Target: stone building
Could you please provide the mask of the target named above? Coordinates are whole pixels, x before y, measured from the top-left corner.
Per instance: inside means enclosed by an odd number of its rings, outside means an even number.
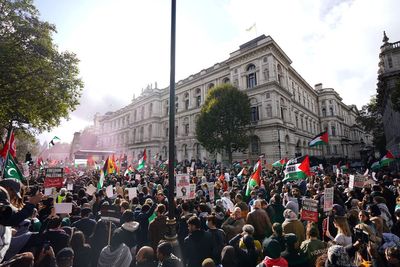
[[[379,63],[377,97],[378,103],[382,108],[383,121],[387,147],[395,156],[400,156],[400,113],[393,110],[391,98],[391,94],[396,86],[400,86],[400,41],[389,43],[389,39],[384,32],[383,44],[381,47],[381,52],[379,56]]]
[[[234,160],[246,159],[255,160],[263,153],[269,163],[280,158],[304,154],[328,157],[346,157],[359,159],[362,147],[371,144],[371,137],[356,125],[357,108],[353,105],[348,106],[343,103],[341,98],[334,89],[324,88],[319,84],[312,88],[291,65],[292,61],[271,37],[262,35],[240,46],[238,50],[231,53],[228,59],[192,75],[176,83],[176,129],[176,152],[178,162],[187,159],[221,159],[224,155],[212,155],[203,149],[195,138],[195,123],[209,88],[222,83],[231,83],[248,94],[251,102],[251,142],[246,154],[239,153],[233,154]],[[104,115],[96,117],[99,127],[99,148],[125,153],[136,161],[146,147],[149,159],[156,155],[167,160],[168,152],[168,130],[169,88],[160,89],[156,86],[149,86],[127,106],[114,112],[108,112]],[[324,129],[328,130],[331,141],[329,146],[309,148],[307,143]]]

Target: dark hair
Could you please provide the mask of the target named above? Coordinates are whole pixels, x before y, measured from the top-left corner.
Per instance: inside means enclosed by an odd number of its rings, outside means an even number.
[[[169,256],[172,252],[172,245],[168,242],[163,242],[161,243],[157,246],[158,252],[165,256]]]
[[[379,216],[381,215],[381,212],[378,206],[378,205],[373,204],[375,205],[370,205],[369,208],[370,213],[372,217]]]
[[[221,256],[221,264],[225,267],[230,267],[237,266],[237,260],[235,250],[233,246],[226,246],[222,249]]]
[[[83,247],[84,247],[85,241],[85,237],[82,231],[75,231],[73,235],[72,236],[70,243],[70,246],[74,251],[75,252]]]
[[[272,225],[273,233],[274,231],[277,235],[278,236],[282,236],[283,234],[283,229],[281,224],[279,223],[275,223]]]
[[[189,211],[190,210],[190,206],[188,202],[183,202],[181,205],[182,210],[185,211]]]
[[[207,221],[212,223],[213,225],[217,225],[217,220],[215,215],[213,214],[208,216],[207,217]]]
[[[85,217],[89,216],[91,212],[92,212],[90,208],[85,208],[81,210],[81,217]]]
[[[124,223],[125,222],[129,222],[134,221],[134,214],[131,210],[127,209],[128,210],[125,210],[121,217],[121,224],[123,220]]]
[[[156,212],[161,213],[159,214],[164,214],[166,210],[166,208],[164,204],[159,204],[156,209]]]
[[[240,200],[243,200],[243,196],[240,194],[236,194],[236,196],[235,197]]]
[[[194,225],[198,230],[201,226],[201,222],[200,219],[196,216],[194,216],[190,217],[187,221],[187,224]]]

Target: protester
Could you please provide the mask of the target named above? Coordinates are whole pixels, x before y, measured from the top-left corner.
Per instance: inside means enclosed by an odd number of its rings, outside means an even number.
[[[261,201],[262,200],[258,199],[254,202],[254,210],[249,213],[246,220],[246,223],[249,224],[253,225],[255,229],[254,238],[262,242],[265,237],[270,235],[272,231],[271,230],[271,226],[272,228],[271,222],[266,211],[261,208]]]
[[[175,256],[172,252],[173,249],[171,244],[167,242],[161,242],[157,247],[157,258],[160,264],[159,266],[166,267],[183,267],[183,264],[179,258]]]
[[[157,262],[155,260],[155,255],[154,250],[150,247],[146,246],[142,246],[138,251],[136,255],[136,267],[155,267],[157,266]]]
[[[75,231],[71,237],[70,246],[73,249],[74,253],[73,267],[86,267],[90,266],[91,262],[91,249],[90,245],[86,244],[85,241],[85,237],[83,232],[79,231]]]

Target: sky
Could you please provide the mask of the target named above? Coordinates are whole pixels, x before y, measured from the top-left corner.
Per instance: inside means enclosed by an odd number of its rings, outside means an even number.
[[[292,1],[288,0],[177,0],[176,60],[176,82],[226,59],[242,44],[262,34],[270,35],[293,61],[292,65],[303,78],[312,86],[322,82],[324,87],[333,88],[340,94],[345,104],[356,104],[358,108],[367,103],[376,90],[379,55],[379,48],[382,44],[383,30],[385,30],[392,43],[400,40],[400,26],[398,15],[400,8],[400,0],[383,0],[379,1],[365,0],[323,0],[319,1],[309,0]],[[56,25],[57,32],[53,37],[60,51],[67,50],[76,53],[79,60],[80,76],[85,84],[79,107],[70,114],[69,120],[63,120],[61,125],[50,132],[43,133],[38,137],[42,141],[49,141],[56,135],[64,142],[71,142],[74,132],[82,130],[93,123],[93,117],[96,112],[103,114],[108,111],[114,111],[130,103],[134,95],[139,96],[142,89],[157,82],[159,89],[169,86],[170,16],[170,0],[33,0],[43,19]],[[250,31],[245,31],[254,24],[257,25]]]

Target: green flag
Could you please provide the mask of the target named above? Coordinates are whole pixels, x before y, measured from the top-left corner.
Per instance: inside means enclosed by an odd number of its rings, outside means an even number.
[[[6,178],[12,178],[21,181],[25,179],[23,175],[19,169],[12,156],[9,152],[5,164],[4,173],[3,177]]]

